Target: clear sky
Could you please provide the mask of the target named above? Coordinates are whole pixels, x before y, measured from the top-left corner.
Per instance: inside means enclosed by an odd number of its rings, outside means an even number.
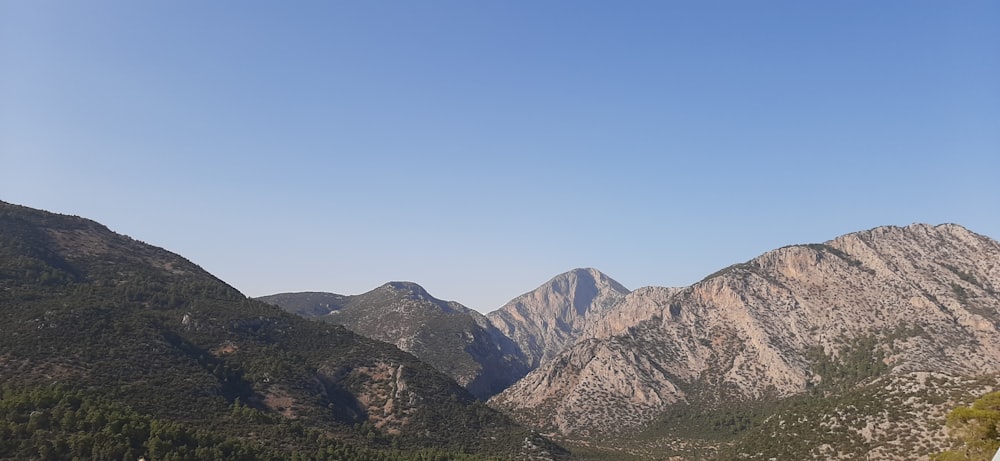
[[[364,292],[390,280],[415,280],[435,295],[485,312],[573,267],[596,267],[629,287],[689,285],[715,270],[787,244],[825,241],[845,233],[890,224],[956,222],[983,234],[1000,239],[1000,2],[966,1],[335,1],[76,1],[0,0],[0,200],[95,219],[124,234],[180,253],[252,297],[286,291]]]

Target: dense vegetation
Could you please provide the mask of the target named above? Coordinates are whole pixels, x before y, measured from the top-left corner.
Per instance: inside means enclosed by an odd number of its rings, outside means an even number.
[[[438,449],[401,450],[376,450],[345,443],[301,424],[234,403],[230,412],[212,428],[198,427],[139,414],[128,407],[61,386],[40,387],[31,389],[11,389],[5,386],[0,392],[0,458],[51,460],[63,459],[134,460],[142,456],[148,459],[171,461],[194,460],[338,460],[383,461],[493,460],[500,459],[452,453]],[[267,438],[254,440],[228,434],[252,431],[268,431]]]
[[[937,461],[989,461],[1000,448],[1000,392],[993,392],[978,399],[969,406],[961,406],[951,411],[947,418],[947,425],[953,435],[960,439],[962,446],[956,449],[937,454],[932,460]]]
[[[560,455],[562,451],[480,403],[450,379],[392,346],[362,338],[334,325],[314,323],[248,298],[180,256],[114,233],[91,221],[0,203],[0,380],[3,384],[0,459],[38,458],[128,459],[162,452],[178,459],[342,459],[461,459],[460,453],[511,457],[523,453],[526,439],[538,450]]]

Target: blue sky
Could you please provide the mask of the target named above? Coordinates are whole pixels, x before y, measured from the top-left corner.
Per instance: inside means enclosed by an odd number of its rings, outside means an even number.
[[[122,233],[182,254],[253,297],[287,290],[361,293],[390,280],[415,280],[436,296],[487,311],[573,267],[596,267],[628,286],[687,285],[720,268],[787,244],[824,241],[845,233],[888,224],[957,222],[979,233],[1000,239],[1000,3],[973,1],[764,1],[494,2],[20,1],[0,0],[0,200],[95,219]]]

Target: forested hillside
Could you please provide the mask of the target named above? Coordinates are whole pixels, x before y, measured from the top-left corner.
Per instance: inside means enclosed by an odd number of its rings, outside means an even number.
[[[184,258],[113,232],[90,220],[40,211],[0,202],[0,380],[3,384],[0,411],[0,458],[80,459],[206,459],[290,459],[414,459],[444,453],[490,456],[564,455],[560,449],[480,403],[448,377],[390,345],[360,337],[338,326],[311,322],[246,297]]]

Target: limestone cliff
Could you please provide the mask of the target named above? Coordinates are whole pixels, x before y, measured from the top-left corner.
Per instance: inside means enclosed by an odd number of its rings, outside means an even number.
[[[573,270],[559,275],[532,291],[521,295],[487,316],[491,323],[516,343],[525,354],[533,368],[553,357],[573,343],[591,323],[609,311],[629,290],[595,268]]]
[[[628,294],[610,314],[586,328],[586,335],[491,401],[492,405],[507,410],[536,427],[576,436],[641,428],[674,403],[749,400],[800,394],[839,378],[819,363],[825,361],[842,367],[861,366],[890,375],[919,371],[970,377],[1000,371],[1000,243],[952,224],[934,226],[918,224],[905,227],[881,227],[836,238],[825,243],[784,247],[720,271],[691,286],[679,289],[648,287]],[[847,360],[845,351],[860,349],[874,363],[858,365]]]

